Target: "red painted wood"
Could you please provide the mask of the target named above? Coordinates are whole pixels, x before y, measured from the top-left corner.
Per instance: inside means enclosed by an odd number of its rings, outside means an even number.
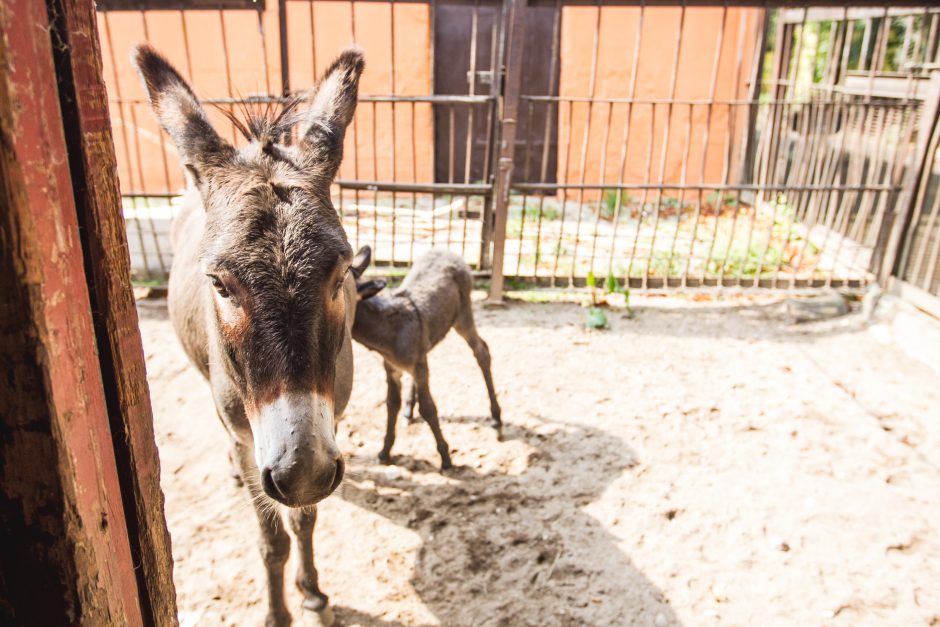
[[[37,356],[35,363],[44,373],[48,414],[32,418],[47,421],[58,458],[35,462],[57,465],[63,491],[65,528],[72,541],[81,617],[74,617],[83,624],[143,625],[115,460],[93,327],[57,85],[51,51],[50,25],[45,3],[32,0],[0,0],[0,34],[4,64],[2,78],[4,136],[6,196],[13,199],[6,211],[15,212],[16,241],[23,273],[17,282],[31,306]],[[29,482],[29,467],[24,467],[22,481]],[[35,603],[42,603],[42,596],[37,594]]]

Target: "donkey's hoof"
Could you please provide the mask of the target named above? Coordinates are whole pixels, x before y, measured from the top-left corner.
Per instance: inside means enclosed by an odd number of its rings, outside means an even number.
[[[394,464],[391,455],[388,453],[380,452],[378,456],[378,460],[380,464],[385,465],[390,465]]]
[[[302,624],[306,627],[332,627],[335,622],[335,618],[331,605],[323,605],[316,609],[308,607],[308,602],[305,600],[302,613]]]

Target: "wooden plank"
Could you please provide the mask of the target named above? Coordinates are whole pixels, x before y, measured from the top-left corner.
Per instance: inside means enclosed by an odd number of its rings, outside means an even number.
[[[124,511],[134,563],[141,566],[135,571],[143,612],[148,622],[160,625],[176,623],[176,608],[169,535],[165,523],[158,452],[156,447],[144,355],[130,279],[130,265],[114,149],[106,91],[101,72],[102,63],[94,4],[91,0],[48,0],[57,17],[51,34],[64,45],[52,48],[59,79],[60,104],[65,126],[76,207],[78,214],[97,345],[115,455],[123,495]]]
[[[4,203],[0,234],[0,272],[3,298],[0,307],[0,354],[5,362],[0,394],[0,573],[0,624],[143,625],[143,620],[129,542],[95,337],[52,53],[53,31],[44,2],[29,0],[0,0],[0,129],[0,194]]]

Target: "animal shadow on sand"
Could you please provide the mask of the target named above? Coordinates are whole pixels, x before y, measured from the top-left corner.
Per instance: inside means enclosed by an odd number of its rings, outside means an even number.
[[[459,466],[449,473],[450,481],[415,482],[439,471],[429,462],[397,454],[394,461],[405,471],[400,478],[389,480],[369,457],[354,457],[349,460],[350,474],[339,493],[342,498],[416,532],[422,538],[410,583],[432,614],[443,625],[672,625],[680,624],[663,593],[623,554],[612,535],[583,508],[600,497],[610,483],[637,464],[636,456],[620,438],[593,428],[528,415],[523,424],[511,420],[504,425],[503,440],[525,444],[527,459],[505,459],[503,464],[480,463],[485,471]],[[354,609],[337,605],[335,609],[339,624],[392,626],[400,623],[372,617]],[[484,417],[446,417],[443,421],[469,428],[484,427]],[[500,448],[500,443],[490,440],[487,445]],[[501,457],[495,447],[491,455]]]

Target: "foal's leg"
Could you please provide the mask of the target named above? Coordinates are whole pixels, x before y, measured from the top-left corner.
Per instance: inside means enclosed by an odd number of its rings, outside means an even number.
[[[416,401],[416,385],[412,376],[406,388],[404,403],[404,408],[403,415],[410,425],[417,421],[414,415],[414,409]]]
[[[431,429],[437,444],[437,448],[442,460],[441,469],[446,470],[452,467],[449,451],[449,447],[443,436],[439,423],[437,409],[430,392],[429,385],[429,372],[426,357],[415,368],[414,377],[417,390],[419,412]]]
[[[268,598],[268,612],[266,620],[266,627],[282,627],[291,623],[291,616],[286,606],[284,594],[284,566],[290,553],[290,538],[284,530],[277,510],[266,507],[267,496],[263,494],[258,481],[250,481],[246,482],[260,527],[260,550],[266,571]],[[248,478],[257,475],[257,470],[252,464],[251,453],[246,446],[237,443],[235,448],[240,466],[242,477]]]
[[[237,487],[243,487],[244,483],[241,475],[240,466],[237,458],[238,454],[235,449],[235,445],[233,444],[229,451],[230,476],[231,476]]]
[[[391,459],[390,452],[395,440],[396,432],[396,423],[398,414],[401,407],[401,372],[386,361],[384,363],[387,381],[387,427],[383,447],[379,454],[379,461],[384,464],[391,464]]]
[[[303,605],[305,624],[321,625],[327,627],[333,624],[334,620],[333,614],[328,602],[328,598],[318,587],[318,576],[314,563],[314,555],[313,534],[317,516],[317,511],[315,507],[299,509],[291,509],[288,514],[289,523],[298,549],[298,566],[296,578],[296,584],[304,597]]]
[[[471,311],[459,316],[454,326],[455,330],[463,337],[470,347],[483,374],[490,402],[492,420],[491,424],[497,431],[501,430],[502,423],[501,418],[501,410],[497,400],[491,372],[491,359],[488,346],[478,333],[474,324]]]

